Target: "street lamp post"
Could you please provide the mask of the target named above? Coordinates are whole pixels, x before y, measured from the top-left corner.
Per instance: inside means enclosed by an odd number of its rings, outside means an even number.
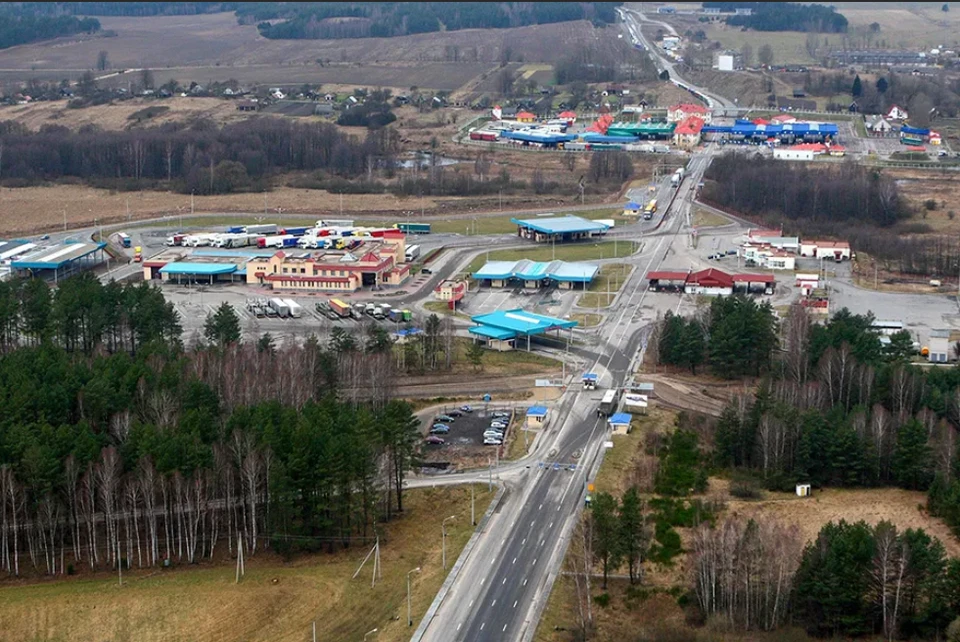
[[[412,626],[411,597],[411,584],[410,575],[414,573],[418,573],[421,571],[421,567],[416,567],[407,573],[407,594],[408,626]]]
[[[447,521],[455,519],[455,516],[449,516],[442,521],[442,566],[443,570],[446,570],[445,540],[446,534],[445,525]]]

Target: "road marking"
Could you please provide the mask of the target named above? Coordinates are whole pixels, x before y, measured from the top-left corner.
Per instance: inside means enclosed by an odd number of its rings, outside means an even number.
[[[495,606],[497,600],[495,599],[494,599],[491,605],[492,606],[490,607]]]
[[[505,576],[502,582],[502,585],[506,584],[505,583],[507,578]]]
[[[482,623],[480,627],[481,632],[482,631],[485,625],[485,623]]]
[[[527,584],[528,578],[524,578],[522,585],[525,586]]]
[[[538,508],[538,510],[541,510],[543,506],[543,504],[541,503]]]
[[[491,565],[493,565],[496,560],[495,556],[494,558],[491,559]]]
[[[555,522],[551,522],[549,526],[551,528],[553,527],[554,523]]]
[[[485,576],[481,581],[481,585],[483,585],[485,581]]]
[[[521,546],[525,545],[526,539],[525,537],[522,541]]]
[[[512,564],[515,564],[517,559],[516,556],[514,559],[513,557],[513,561]]]
[[[513,608],[517,608],[516,607],[518,603],[518,600],[514,602]]]
[[[535,558],[532,565],[536,566],[537,558]]]
[[[504,632],[506,631],[507,625],[508,624],[505,624],[502,630]]]
[[[540,546],[543,546],[545,542],[545,538],[540,540]]]
[[[501,545],[504,545],[506,541],[506,538],[503,538],[502,541]]]
[[[471,600],[470,605],[469,603],[469,607],[472,607],[475,601],[476,600]]]
[[[461,621],[458,625],[456,630],[458,631],[460,630],[462,626],[462,622]]]

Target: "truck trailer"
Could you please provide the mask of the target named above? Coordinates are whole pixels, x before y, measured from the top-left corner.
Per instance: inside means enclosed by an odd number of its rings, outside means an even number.
[[[339,317],[344,318],[351,316],[351,304],[345,303],[338,299],[333,298],[329,300],[329,306]]]
[[[289,316],[293,318],[301,318],[303,313],[302,307],[295,301],[286,297],[283,301],[286,305],[289,311]]]
[[[598,416],[604,416],[609,417],[617,411],[619,399],[619,389],[610,389],[605,392],[601,400],[598,410]]]
[[[263,224],[259,225],[254,225],[246,226],[243,231],[248,234],[269,235],[275,235],[278,231],[278,226],[275,224]]]
[[[427,223],[400,223],[394,224],[394,228],[408,234],[429,234],[431,231],[431,224]]]
[[[283,299],[277,298],[271,298],[268,302],[269,307],[275,311],[279,317],[284,318],[291,316],[289,307]]]
[[[350,228],[355,227],[354,220],[340,219],[329,219],[325,220],[316,220],[316,228],[343,227],[348,227]]]
[[[405,259],[409,262],[414,260],[420,256],[421,250],[419,245],[413,245],[406,248],[405,253]]]

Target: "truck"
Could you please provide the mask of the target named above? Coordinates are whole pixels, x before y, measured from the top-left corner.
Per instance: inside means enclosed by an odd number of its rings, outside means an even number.
[[[223,247],[230,248],[236,248],[245,247],[258,244],[256,243],[260,237],[254,234],[239,233],[232,235],[224,240]]]
[[[306,233],[309,228],[305,227],[288,227],[281,231],[282,234],[287,235],[298,236],[296,237],[302,236]]]
[[[403,232],[409,234],[429,234],[431,231],[431,224],[427,223],[398,223],[394,225],[394,229],[398,229]]]
[[[297,247],[297,243],[298,239],[294,236],[287,235],[281,238],[281,243],[282,241],[281,247],[286,248]]]
[[[230,226],[232,227],[228,227],[227,232],[229,234],[239,234],[244,232],[246,227],[242,226]]]
[[[339,227],[347,227],[351,228],[354,227],[354,221],[345,219],[329,219],[325,220],[316,220],[316,227],[320,228]]]
[[[671,178],[671,183],[672,187],[677,188],[679,187],[685,175],[685,171],[683,167],[678,168]]]
[[[262,224],[260,225],[254,225],[246,226],[243,230],[245,233],[263,235],[276,235],[279,227],[275,224]]]
[[[302,307],[295,301],[286,297],[283,301],[286,305],[288,309],[290,317],[295,318],[301,318],[303,311]]]
[[[177,234],[167,237],[166,242],[166,246],[181,246],[183,243],[184,235],[180,234]]]
[[[276,235],[272,236],[265,236],[258,239],[258,247],[265,248],[271,248],[296,247],[297,240],[295,236],[281,235]]]
[[[339,317],[343,318],[351,316],[351,304],[345,303],[338,299],[333,298],[329,300],[329,306]]]
[[[404,322],[408,322],[412,320],[412,313],[409,309],[404,309],[402,312],[403,316],[403,320]]]
[[[619,389],[610,389],[605,392],[601,400],[598,410],[598,416],[604,416],[609,417],[617,411],[619,399]]]
[[[647,203],[648,204],[644,207],[643,220],[651,220],[653,215],[657,210],[657,199],[653,199]]]
[[[197,235],[190,235],[183,238],[183,246],[196,247],[210,246],[214,239],[210,234],[199,234]]]
[[[389,310],[388,317],[390,321],[399,322],[403,320],[403,314],[402,310],[393,308]]]
[[[134,259],[133,259],[135,263],[142,263],[142,247],[137,245],[134,249]]]
[[[132,242],[130,237],[127,233],[119,232],[118,237],[123,248],[131,248]]]
[[[406,248],[405,253],[405,257],[407,262],[413,261],[420,256],[420,245],[413,245]]]
[[[268,302],[268,306],[275,311],[278,316],[282,318],[290,317],[290,309],[283,299],[277,298],[271,298]]]

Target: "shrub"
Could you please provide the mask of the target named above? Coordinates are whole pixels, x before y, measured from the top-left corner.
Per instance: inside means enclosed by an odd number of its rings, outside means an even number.
[[[926,210],[931,211],[937,209],[937,204],[936,200],[931,198],[924,201],[924,206]]]
[[[732,496],[742,499],[757,500],[762,499],[763,493],[760,487],[752,480],[736,480],[732,482],[729,491]]]
[[[594,602],[601,607],[605,608],[609,606],[610,600],[610,596],[608,593],[604,593],[593,597]]]

